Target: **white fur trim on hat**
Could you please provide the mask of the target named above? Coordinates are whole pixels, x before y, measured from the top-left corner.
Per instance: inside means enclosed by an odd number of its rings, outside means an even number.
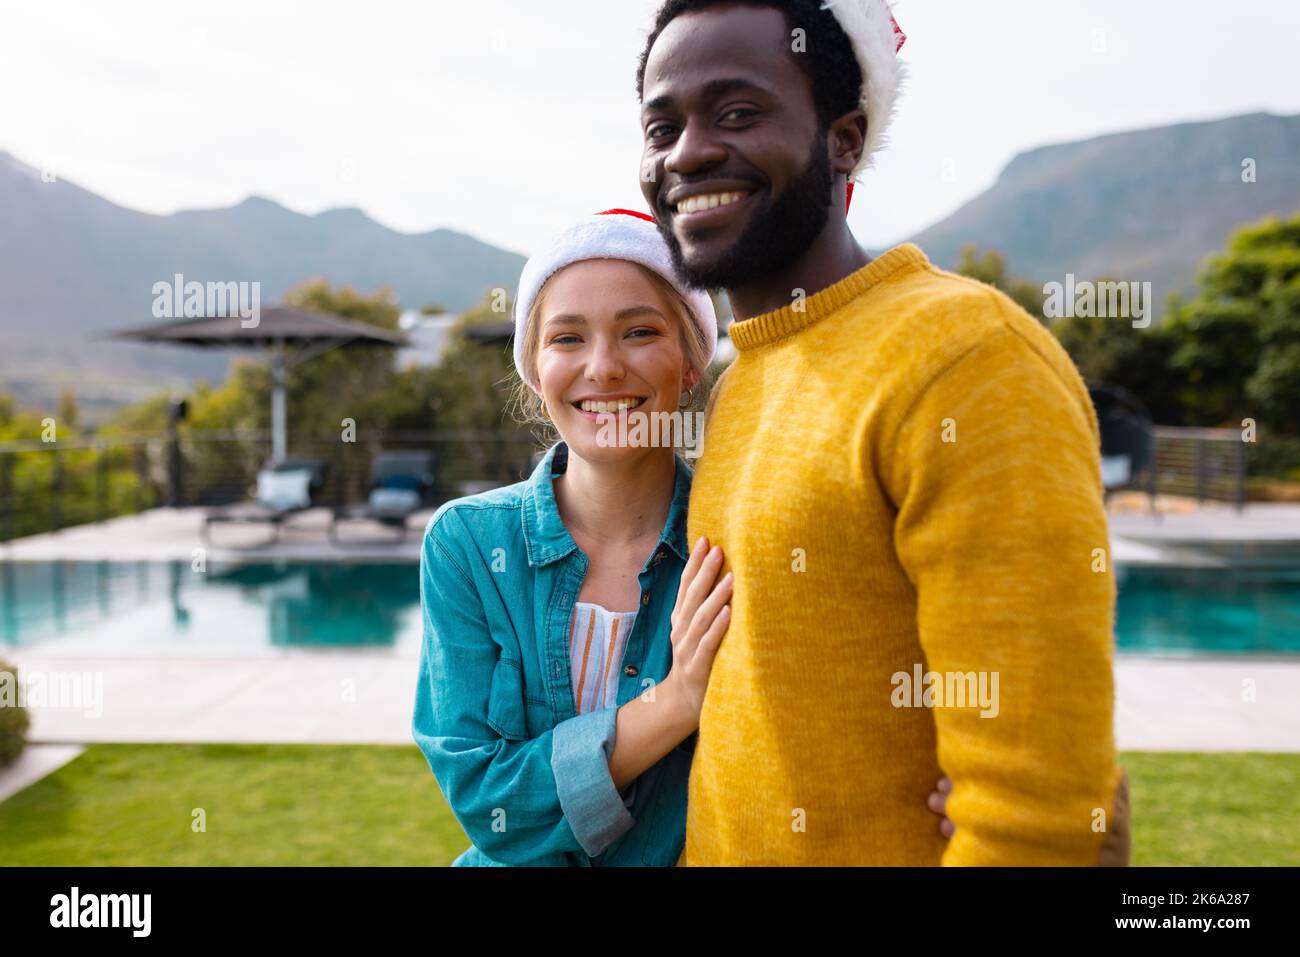
[[[514,310],[514,361],[521,379],[540,394],[539,382],[524,368],[523,350],[527,323],[533,304],[545,283],[558,271],[574,263],[595,259],[623,260],[640,264],[661,275],[678,291],[690,309],[692,318],[706,338],[710,362],[717,350],[717,318],[712,301],[707,291],[689,288],[675,273],[669,249],[653,220],[625,211],[610,211],[582,221],[551,241],[545,249],[528,260],[521,274]]]
[[[863,76],[863,87],[859,106],[867,115],[868,130],[862,154],[851,175],[855,179],[872,164],[873,157],[886,143],[885,134],[893,117],[901,85],[906,76],[906,69],[897,53],[901,40],[887,0],[823,0],[822,8],[831,10],[851,42]]]

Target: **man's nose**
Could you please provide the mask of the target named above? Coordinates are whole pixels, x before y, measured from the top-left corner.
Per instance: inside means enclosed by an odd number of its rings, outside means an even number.
[[[688,174],[726,160],[726,150],[713,134],[707,122],[695,118],[686,122],[673,147],[665,159],[665,172]]]

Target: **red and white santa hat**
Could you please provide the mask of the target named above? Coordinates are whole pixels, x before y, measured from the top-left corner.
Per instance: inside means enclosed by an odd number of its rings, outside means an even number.
[[[622,209],[612,209],[583,220],[554,239],[541,251],[528,260],[522,272],[514,306],[515,333],[513,347],[516,368],[522,380],[540,394],[540,386],[532,372],[524,367],[523,348],[528,319],[535,301],[545,283],[561,269],[578,262],[596,259],[622,260],[637,263],[658,273],[680,294],[707,343],[710,361],[717,350],[717,321],[714,307],[708,291],[690,288],[675,274],[670,251],[652,217],[646,214]]]
[[[853,183],[872,163],[874,156],[886,144],[886,133],[893,118],[902,83],[906,76],[906,66],[897,56],[907,38],[893,16],[887,0],[823,0],[822,8],[830,10],[850,40],[862,73],[863,82],[859,107],[866,113],[868,128],[862,156],[850,175],[849,198],[851,203]]]

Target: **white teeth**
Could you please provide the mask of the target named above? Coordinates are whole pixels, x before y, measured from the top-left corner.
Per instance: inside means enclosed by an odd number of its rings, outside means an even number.
[[[645,400],[640,398],[623,398],[612,401],[582,400],[579,405],[583,411],[598,413],[612,413],[639,406]]]
[[[677,207],[678,213],[692,213],[729,205],[743,199],[747,194],[743,192],[724,192],[690,197],[680,202]]]

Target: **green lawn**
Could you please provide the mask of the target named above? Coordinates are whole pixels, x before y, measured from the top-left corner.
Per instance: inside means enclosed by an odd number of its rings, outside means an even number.
[[[419,751],[411,746],[94,745],[68,765],[0,805],[0,860],[11,865],[446,865],[467,845]],[[1300,863],[1300,755],[1126,753],[1121,758],[1129,773],[1134,814],[1134,865],[1235,865]],[[192,830],[194,809],[204,810],[206,831]]]
[[[469,844],[448,808],[421,752],[413,746],[114,745],[93,745],[68,765],[0,804],[0,861],[14,865],[446,865]],[[195,808],[205,812],[206,831],[192,830]]]
[[[1202,865],[1235,866],[1300,865],[1300,754],[1214,753],[1123,753],[1120,760],[1129,773],[1133,820],[1133,865]]]

